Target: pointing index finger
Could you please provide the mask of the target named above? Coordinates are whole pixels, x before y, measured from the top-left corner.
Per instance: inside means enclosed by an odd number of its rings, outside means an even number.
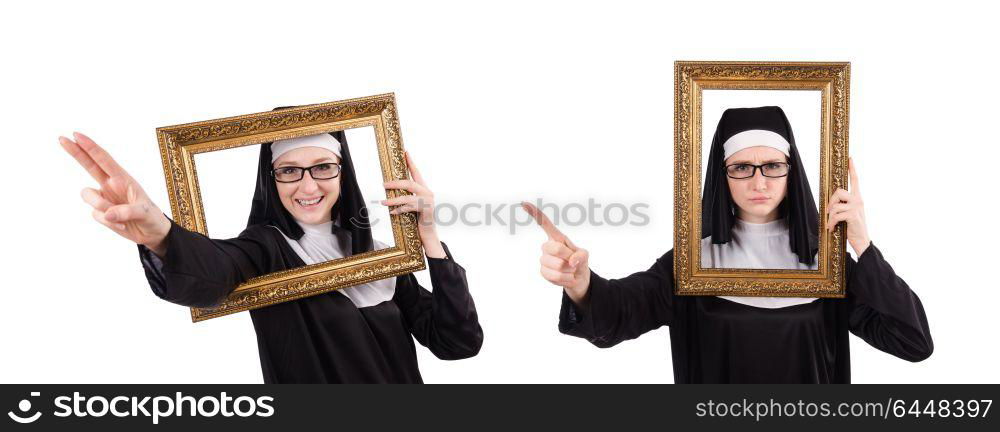
[[[405,157],[412,179],[419,184],[426,186],[426,184],[420,172],[414,163],[413,160],[408,151],[405,152]]]
[[[69,153],[97,182],[102,184],[108,179],[108,175],[91,157],[79,144],[68,138],[60,136],[58,140],[65,151]]]
[[[101,168],[105,172],[110,176],[125,174],[124,169],[102,148],[91,139],[82,133],[74,132],[73,134],[76,139],[78,144]]]
[[[538,224],[545,232],[550,239],[558,241],[568,245],[569,243],[568,238],[555,227],[550,220],[542,211],[532,204],[526,202],[522,202],[521,205],[524,210],[535,219]]]
[[[852,193],[856,195],[860,193],[860,190],[858,178],[854,163],[853,162],[853,158],[849,158],[849,186]]]

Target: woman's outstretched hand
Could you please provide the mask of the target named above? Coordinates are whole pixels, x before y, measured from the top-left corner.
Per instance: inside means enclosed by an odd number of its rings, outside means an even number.
[[[850,192],[841,188],[837,189],[831,196],[828,206],[826,230],[833,230],[840,221],[847,222],[847,239],[859,258],[871,243],[867,230],[864,211],[864,204],[861,196],[858,178],[852,159],[849,159],[849,184]]]
[[[382,205],[393,206],[399,206],[390,210],[390,214],[400,214],[406,212],[418,212],[418,231],[427,256],[433,258],[443,258],[447,256],[437,234],[434,216],[434,196],[410,156],[409,152],[405,152],[405,156],[412,180],[397,180],[385,182],[385,189],[403,189],[409,191],[412,195],[404,195],[381,201]]]
[[[162,258],[166,252],[166,238],[171,226],[170,221],[149,198],[137,182],[103,149],[92,140],[83,134],[74,132],[75,141],[65,137],[59,137],[60,144],[98,183],[101,189],[84,188],[81,193],[83,200],[94,208],[92,214],[95,220],[122,236],[138,244],[145,245]]]
[[[591,272],[589,268],[589,252],[585,249],[578,247],[556,228],[545,214],[535,206],[526,202],[522,202],[521,207],[531,215],[548,236],[548,240],[542,245],[541,268],[541,274],[545,279],[554,284],[563,287],[567,294],[574,303],[581,306],[586,303],[591,277]]]

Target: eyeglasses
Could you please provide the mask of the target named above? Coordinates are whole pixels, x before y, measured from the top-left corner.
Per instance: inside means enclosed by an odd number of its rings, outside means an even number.
[[[304,176],[305,171],[309,171],[311,177],[315,180],[323,180],[335,178],[340,174],[341,166],[335,163],[322,163],[307,168],[291,166],[280,167],[272,170],[271,174],[277,182],[286,183],[292,183],[300,181]]]
[[[745,163],[732,164],[725,167],[727,176],[734,179],[744,179],[753,177],[759,168],[764,177],[774,178],[778,178],[787,176],[789,172],[789,168],[790,164],[782,162],[770,162],[760,165],[756,165]]]

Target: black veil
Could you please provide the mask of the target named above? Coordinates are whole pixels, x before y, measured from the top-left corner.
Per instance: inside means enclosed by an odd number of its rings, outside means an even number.
[[[818,211],[795,142],[791,127],[783,110],[775,105],[752,108],[730,108],[723,113],[714,135],[708,161],[702,205],[702,239],[711,235],[713,244],[723,244],[731,241],[731,231],[736,219],[736,207],[733,201],[726,176],[723,144],[732,136],[743,131],[759,129],[775,132],[785,138],[790,143],[789,156],[790,170],[787,183],[787,195],[779,206],[780,215],[788,223],[791,250],[799,257],[799,261],[808,265],[814,264],[818,245]]]
[[[373,250],[373,243],[367,208],[358,184],[345,133],[341,131],[329,133],[341,143],[341,189],[339,198],[332,208],[333,232],[337,236],[350,235],[353,255]],[[280,201],[275,181],[271,175],[272,165],[271,142],[261,144],[256,186],[247,226],[263,224],[275,226],[288,237],[297,240],[302,237],[303,231],[297,222]],[[286,109],[291,107],[279,107],[274,110]]]

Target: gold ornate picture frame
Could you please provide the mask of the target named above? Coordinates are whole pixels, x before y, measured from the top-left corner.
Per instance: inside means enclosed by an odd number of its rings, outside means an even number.
[[[208,231],[194,156],[198,154],[304,136],[369,126],[374,128],[383,181],[409,179],[394,93],[354,99],[164,127],[156,129],[174,221],[186,229],[207,235]],[[422,270],[426,266],[415,213],[402,213],[390,217],[395,246],[253,278],[240,285],[220,304],[206,308],[191,308],[192,321],[196,322],[323,293],[342,288]],[[387,190],[387,199],[407,194],[406,190]]]
[[[848,133],[850,64],[845,62],[721,62],[676,61],[675,66],[675,102],[674,258],[675,291],[676,295],[707,295],[841,298],[845,296],[845,227],[841,222],[832,232],[825,229],[827,201],[837,188],[847,189],[848,167]],[[702,210],[702,91],[715,89],[736,90],[817,90],[821,92],[819,199],[817,203],[820,216],[818,270],[702,268],[701,264]]]

